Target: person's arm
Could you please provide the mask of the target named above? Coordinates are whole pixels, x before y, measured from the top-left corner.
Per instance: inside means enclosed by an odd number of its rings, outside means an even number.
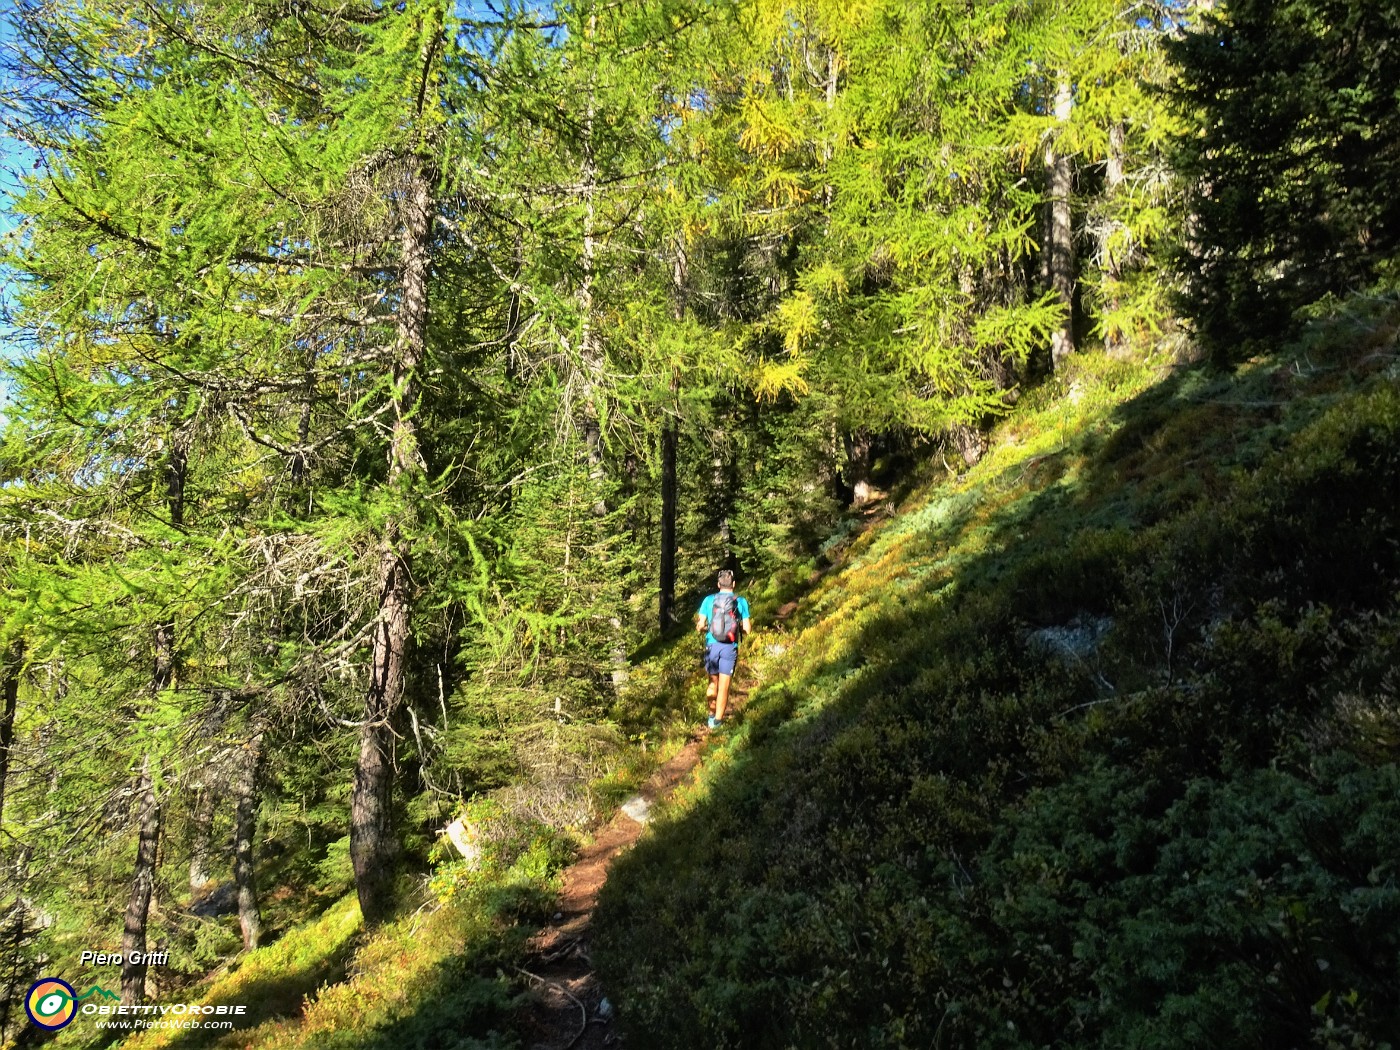
[[[707,628],[707,623],[706,618],[702,615],[697,613],[696,618],[695,630],[700,633],[703,633]]]
[[[743,632],[746,636],[752,632],[752,624],[750,618],[744,617],[742,625]]]
[[[748,603],[746,599],[740,599],[743,603],[741,609],[739,610],[742,617],[742,633],[746,636],[752,632],[752,625],[750,617],[750,611]]]

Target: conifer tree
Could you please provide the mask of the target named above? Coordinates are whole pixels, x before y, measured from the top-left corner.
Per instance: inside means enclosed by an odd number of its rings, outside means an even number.
[[[582,718],[602,714],[626,674],[626,648],[644,632],[670,627],[688,590],[725,561],[759,569],[812,553],[848,502],[871,496],[880,451],[933,439],[979,454],[978,430],[1042,353],[1059,362],[1090,319],[1112,340],[1154,324],[1144,245],[1166,228],[1158,117],[1141,82],[1163,75],[1154,42],[1172,7],[934,0],[575,3],[540,12],[423,0],[280,4],[22,0],[23,91],[7,101],[9,126],[36,151],[3,260],[20,282],[0,518],[9,585],[0,619],[0,819],[26,850],[51,859],[50,891],[97,853],[104,876],[71,878],[93,916],[121,910],[133,950],[159,925],[150,890],[188,860],[191,894],[214,872],[228,830],[244,948],[259,941],[257,814],[284,740],[340,753],[355,890],[368,924],[390,917],[407,798],[428,786],[466,793],[501,782],[462,741],[478,723],[528,723],[547,700]],[[53,807],[97,815],[60,834]],[[123,993],[142,996],[146,976],[132,967]],[[1053,263],[1054,281],[1035,280],[1037,254]],[[1057,220],[1037,243],[1048,200]]]
[[[769,228],[770,254],[795,261],[753,346],[758,394],[826,392],[838,433],[879,432],[901,427],[934,434],[977,421],[1003,403],[1004,365],[1014,365],[1045,340],[1062,312],[1050,298],[1025,300],[1018,280],[1036,204],[1006,146],[1007,123],[1017,110],[1026,50],[1039,26],[1020,5],[985,5],[971,12],[891,2],[874,9],[821,4],[796,9],[777,3],[760,5],[762,51],[754,54],[733,108],[722,114],[751,171],[730,187],[755,222]]]
[[[1181,71],[1171,93],[1185,123],[1175,159],[1191,191],[1192,228],[1181,251],[1191,313],[1217,360],[1228,363],[1291,325],[1293,311],[1327,294],[1360,288],[1384,273],[1400,239],[1400,204],[1392,189],[1400,169],[1400,125],[1393,88],[1400,73],[1400,61],[1393,43],[1400,13],[1393,2],[1354,0],[1276,4],[1245,0],[1224,0],[1194,17],[1186,33],[1169,48]]]
[[[34,77],[53,91],[36,121],[35,144],[50,160],[25,202],[34,233],[10,261],[32,279],[22,301],[38,350],[16,370],[24,428],[55,420],[45,439],[57,471],[90,470],[105,483],[83,490],[84,514],[106,523],[137,481],[166,508],[155,548],[170,554],[144,571],[152,586],[176,588],[186,608],[219,608],[226,616],[204,622],[246,633],[232,644],[247,665],[201,658],[204,639],[187,638],[158,589],[149,592],[157,694],[172,685],[191,705],[229,688],[250,703],[268,703],[317,666],[354,664],[358,644],[367,642],[361,757],[352,823],[367,920],[380,919],[387,908],[390,726],[402,702],[413,623],[408,551],[420,539],[412,516],[424,479],[418,393],[427,328],[428,243],[438,118],[436,58],[444,37],[440,6],[380,14],[375,8],[265,22],[239,5],[212,5],[191,21],[175,8],[152,5],[141,23],[125,9],[92,3],[67,13],[30,42]],[[324,589],[348,570],[344,533],[325,530],[326,484],[347,487],[346,465],[372,444],[385,419],[383,494],[363,515],[380,523],[359,592],[378,596],[287,647],[263,632],[303,610],[303,622],[325,624]],[[296,524],[283,517],[284,478],[304,490],[312,518]],[[67,55],[79,47],[96,57],[77,81],[68,75]],[[198,655],[200,673],[175,677],[180,650]],[[93,282],[90,267],[121,267],[123,258],[136,262]],[[91,465],[70,458],[85,442],[94,451]],[[288,571],[298,580],[295,597],[279,591]],[[96,561],[82,571],[85,581],[105,580]],[[231,490],[212,481],[230,471],[241,483]],[[103,586],[130,585],[128,576],[106,578]]]
[[[3,823],[5,786],[8,778],[11,752],[13,745],[23,651],[22,643],[14,643],[9,647],[0,684],[0,737],[0,823]]]
[[[1045,151],[1048,211],[1044,251],[1047,262],[1048,283],[1061,310],[1061,323],[1051,336],[1051,367],[1058,369],[1076,348],[1073,319],[1076,264],[1073,237],[1072,201],[1074,192],[1073,162],[1068,149],[1058,142],[1058,135],[1052,134],[1047,140]],[[1053,103],[1048,106],[1061,129],[1070,122],[1074,107],[1074,88],[1067,71],[1057,70],[1053,77]]]

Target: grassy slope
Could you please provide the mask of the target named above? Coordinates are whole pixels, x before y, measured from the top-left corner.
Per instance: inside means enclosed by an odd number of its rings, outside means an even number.
[[[302,1047],[401,1050],[511,1050],[518,1046],[515,1004],[524,982],[515,969],[525,941],[552,909],[558,872],[570,852],[564,839],[547,834],[513,844],[507,862],[489,863],[479,873],[468,873],[461,863],[440,865],[423,906],[367,936],[353,891],[263,948],[243,956],[184,993],[164,998],[165,1004],[242,1005],[247,1008],[233,1031],[151,1029],[131,1036],[122,1044],[132,1050],[202,1050],[206,1048],[262,1050]],[[61,1043],[80,1050],[104,1046],[111,1037],[82,1017],[57,1037]]]
[[[787,633],[760,635],[750,649],[761,685],[698,784],[618,867],[603,894],[595,959],[639,1046],[656,1047],[1376,1046],[1400,1028],[1400,893],[1394,842],[1400,841],[1400,717],[1394,669],[1400,630],[1400,418],[1393,316],[1359,309],[1323,328],[1295,356],[1253,363],[1232,377],[1122,365],[1088,354],[1056,386],[1031,394],[995,435],[991,453],[965,477],[932,483],[846,549],[840,567],[812,587]]]

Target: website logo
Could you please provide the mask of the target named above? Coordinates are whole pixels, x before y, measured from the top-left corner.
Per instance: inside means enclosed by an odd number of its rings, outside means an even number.
[[[67,1026],[77,1015],[77,996],[72,986],[61,979],[45,977],[33,983],[25,998],[26,1012],[34,1025],[49,1031],[56,1031]]]
[[[79,1011],[78,1004],[92,998],[120,1002],[120,995],[99,986],[92,986],[79,997],[72,986],[59,978],[43,977],[32,985],[25,997],[26,1012],[34,1025],[49,1031],[56,1031],[65,1027],[74,1020]],[[90,1005],[82,1007],[82,1012],[93,1012],[97,1008]]]

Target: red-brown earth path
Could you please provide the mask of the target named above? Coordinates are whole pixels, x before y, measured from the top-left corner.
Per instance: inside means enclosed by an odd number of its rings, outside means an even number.
[[[615,1029],[615,1015],[595,975],[589,955],[592,917],[599,893],[614,859],[639,839],[644,825],[625,810],[639,811],[635,798],[612,817],[564,874],[562,892],[553,920],[531,940],[525,964],[519,969],[533,989],[524,1017],[526,1050],[614,1050],[624,1044],[621,1034]],[[699,764],[709,732],[702,730],[647,780],[638,793],[647,808],[666,798]]]

